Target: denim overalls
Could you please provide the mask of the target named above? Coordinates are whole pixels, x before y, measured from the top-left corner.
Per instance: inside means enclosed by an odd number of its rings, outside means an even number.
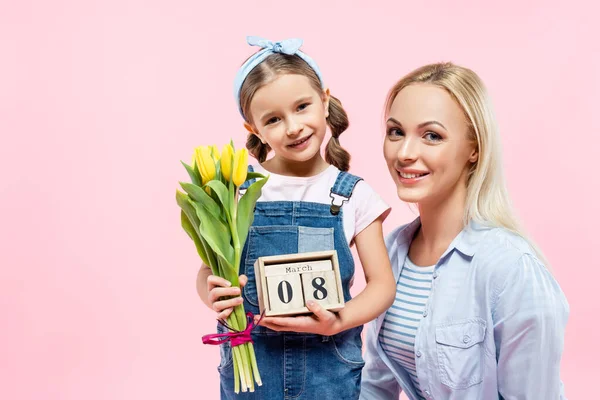
[[[359,399],[361,375],[364,364],[362,353],[361,326],[330,336],[289,332],[277,332],[258,325],[252,335],[256,357],[263,385],[255,387],[255,393],[234,394],[233,367],[230,344],[221,345],[221,363],[218,368],[221,382],[221,399],[302,400]],[[257,257],[336,249],[338,258],[345,302],[351,299],[349,290],[354,273],[354,263],[343,228],[343,203],[349,199],[356,183],[362,179],[345,172],[340,172],[331,191],[332,204],[294,201],[257,202],[253,222],[242,254],[240,271],[248,275],[248,282],[243,291],[245,311],[259,314],[254,265]]]

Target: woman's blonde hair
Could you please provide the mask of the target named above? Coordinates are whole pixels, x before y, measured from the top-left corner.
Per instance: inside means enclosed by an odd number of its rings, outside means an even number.
[[[290,55],[279,53],[274,53],[269,56],[249,73],[241,87],[240,96],[240,105],[247,122],[251,122],[250,117],[250,104],[257,90],[282,74],[293,74],[306,76],[315,90],[320,93],[323,91],[319,78],[315,72],[303,59],[296,55]],[[338,99],[330,95],[329,106],[329,115],[326,120],[331,132],[331,137],[325,149],[325,160],[343,171],[349,171],[350,155],[340,144],[339,137],[349,126],[348,116]],[[251,133],[248,136],[246,146],[251,154],[261,163],[265,161],[270,148],[267,144],[263,144],[257,136]]]
[[[394,99],[402,89],[412,84],[431,84],[443,89],[450,94],[463,110],[468,126],[468,139],[476,143],[479,158],[471,167],[468,178],[466,206],[463,217],[465,225],[472,220],[485,225],[505,228],[526,240],[541,260],[545,262],[543,255],[536,245],[525,234],[513,209],[506,186],[501,159],[501,147],[498,129],[490,99],[484,84],[477,74],[471,70],[448,62],[426,65],[415,70],[404,77],[392,87],[388,95],[385,107],[386,116],[388,115]]]

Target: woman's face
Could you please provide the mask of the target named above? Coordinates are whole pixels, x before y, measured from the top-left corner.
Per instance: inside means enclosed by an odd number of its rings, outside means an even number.
[[[465,189],[471,164],[476,162],[478,155],[475,143],[469,140],[469,129],[466,118],[460,106],[446,90],[431,84],[412,84],[401,90],[393,101],[388,115],[384,148],[384,155],[391,175],[396,185],[399,198],[406,202],[425,204],[430,203],[435,204],[448,198],[458,189]]]

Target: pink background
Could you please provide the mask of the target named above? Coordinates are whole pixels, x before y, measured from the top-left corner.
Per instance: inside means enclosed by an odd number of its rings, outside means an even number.
[[[188,160],[195,145],[225,142],[231,137],[241,146],[245,135],[232,95],[232,81],[238,66],[252,52],[244,43],[245,34],[255,34],[271,38],[304,37],[306,51],[317,60],[333,94],[341,99],[350,115],[351,129],[340,138],[353,155],[352,171],[366,178],[395,209],[385,224],[385,232],[415,217],[409,207],[399,202],[381,156],[383,103],[388,87],[409,70],[428,62],[448,59],[475,69],[486,82],[493,97],[501,128],[508,182],[516,206],[529,232],[545,252],[571,304],[562,372],[569,399],[591,398],[599,375],[597,337],[599,263],[597,255],[598,197],[598,111],[600,92],[600,33],[593,2],[508,1],[483,6],[480,2],[318,1],[284,2],[280,1],[206,2],[178,0],[7,1],[0,2],[0,247],[0,399],[217,399],[218,348],[201,345],[201,336],[214,330],[214,314],[203,305],[194,290],[199,260],[190,241],[181,230],[173,192],[186,173],[178,160]]]

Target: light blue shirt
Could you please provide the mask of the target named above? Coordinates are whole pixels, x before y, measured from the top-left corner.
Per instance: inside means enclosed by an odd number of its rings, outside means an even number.
[[[563,386],[560,377],[560,363],[569,308],[565,297],[553,276],[540,261],[526,241],[502,228],[491,228],[472,222],[454,240],[435,266],[431,291],[415,337],[415,351],[416,371],[421,388],[427,399],[485,399],[529,399],[542,400],[565,399]],[[401,390],[412,400],[418,398],[407,372],[392,362],[381,346],[378,339],[385,312],[367,326],[365,365],[362,376],[360,400],[398,399]],[[421,222],[417,219],[410,224],[398,228],[386,238],[386,244],[396,281],[399,276],[414,235]]]

